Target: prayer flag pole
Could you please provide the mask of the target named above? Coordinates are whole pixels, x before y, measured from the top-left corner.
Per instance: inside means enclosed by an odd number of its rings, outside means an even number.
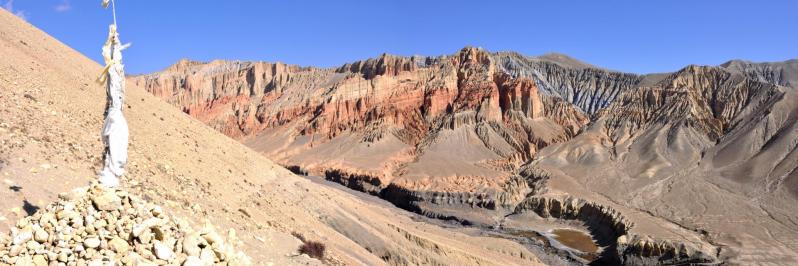
[[[124,174],[124,168],[127,162],[127,156],[129,132],[127,123],[122,113],[124,100],[125,82],[124,67],[122,63],[122,50],[128,48],[129,44],[122,45],[117,30],[117,26],[114,0],[103,0],[102,6],[107,9],[110,1],[114,22],[109,27],[109,35],[102,49],[102,53],[105,63],[105,67],[98,81],[106,84],[107,100],[105,115],[105,121],[101,133],[102,139],[106,147],[104,157],[104,168],[99,174],[99,183],[106,187],[115,187],[119,185],[120,179]]]

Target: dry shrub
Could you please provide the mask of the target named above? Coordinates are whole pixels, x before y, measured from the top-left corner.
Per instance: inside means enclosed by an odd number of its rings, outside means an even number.
[[[298,251],[302,254],[306,254],[311,257],[318,259],[323,260],[325,253],[326,247],[323,243],[315,241],[308,240],[300,233],[295,232],[291,234],[303,242]]]
[[[305,254],[313,258],[320,259],[320,260],[324,258],[324,256],[326,248],[324,244],[320,242],[312,241],[308,241],[306,242],[305,242],[300,246],[299,251],[300,253]]]

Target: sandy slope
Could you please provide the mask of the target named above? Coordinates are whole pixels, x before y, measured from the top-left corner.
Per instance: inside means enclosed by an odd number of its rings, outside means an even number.
[[[126,114],[131,130],[129,178],[124,183],[127,189],[199,224],[206,218],[219,227],[236,229],[244,244],[242,248],[260,264],[314,264],[319,262],[293,254],[300,243],[290,232],[299,232],[307,238],[324,241],[332,252],[326,260],[332,264],[382,264],[386,262],[397,264],[535,264],[538,260],[522,246],[506,240],[473,237],[411,220],[411,214],[397,212],[385,206],[369,206],[350,194],[320,186],[298,177],[238,143],[196,121],[138,87],[128,87]],[[93,81],[102,69],[99,65],[23,21],[4,11],[0,11],[0,176],[4,182],[0,195],[0,230],[6,230],[12,221],[54,199],[56,194],[86,184],[98,169],[102,147],[99,138],[105,94],[102,87]]]

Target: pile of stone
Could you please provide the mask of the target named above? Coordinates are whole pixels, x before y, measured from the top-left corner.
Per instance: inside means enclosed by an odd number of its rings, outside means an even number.
[[[204,265],[251,265],[248,257],[241,252],[236,252],[232,246],[226,244],[221,236],[208,223],[201,230],[193,230],[186,221],[166,215],[161,207],[146,202],[120,189],[109,189],[94,185],[59,195],[59,200],[30,216],[20,219],[9,235],[0,234],[0,265]],[[228,238],[235,238],[234,231],[230,230]]]

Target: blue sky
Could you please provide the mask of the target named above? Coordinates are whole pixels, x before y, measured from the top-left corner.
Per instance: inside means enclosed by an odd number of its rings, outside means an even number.
[[[413,0],[397,1],[266,0],[238,1],[118,0],[118,17],[122,41],[134,43],[126,53],[125,62],[128,73],[142,73],[160,70],[182,58],[201,60],[229,59],[278,61],[294,64],[327,67],[376,56],[384,52],[402,55],[432,55],[451,54],[466,46],[479,46],[492,51],[512,50],[528,55],[538,55],[548,52],[561,52],[593,64],[612,69],[640,73],[672,71],[691,63],[713,65],[737,58],[755,61],[780,61],[798,57],[798,1],[587,1],[487,1]],[[68,45],[96,60],[100,60],[100,48],[106,36],[112,13],[100,8],[100,0],[0,0],[0,6],[9,9]]]

